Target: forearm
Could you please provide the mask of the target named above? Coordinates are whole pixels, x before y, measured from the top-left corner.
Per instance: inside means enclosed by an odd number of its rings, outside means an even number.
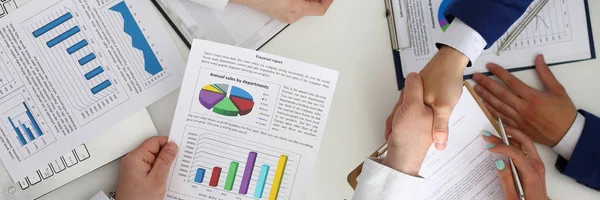
[[[451,47],[443,45],[432,59],[428,63],[425,67],[423,71],[432,71],[430,70],[439,71],[444,71],[447,75],[452,76],[462,76],[467,65],[470,59],[462,53],[455,49]]]

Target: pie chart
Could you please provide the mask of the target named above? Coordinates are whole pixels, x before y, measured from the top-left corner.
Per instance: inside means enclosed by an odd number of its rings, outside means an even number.
[[[252,111],[254,104],[252,95],[243,89],[235,86],[231,86],[227,84],[209,84],[202,88],[199,94],[199,103],[207,109],[211,110],[215,113],[225,116],[243,116],[248,114]]]
[[[446,19],[444,15],[444,13],[449,4],[450,4],[451,0],[443,0],[441,4],[440,5],[438,12],[438,19],[440,27],[441,28],[444,33],[450,25],[448,21]]]

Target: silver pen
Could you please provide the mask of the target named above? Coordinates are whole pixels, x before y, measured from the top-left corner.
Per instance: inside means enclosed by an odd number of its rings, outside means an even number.
[[[509,163],[512,173],[514,183],[516,187],[517,193],[519,197],[519,199],[524,200],[524,193],[522,185],[520,179],[519,175],[512,159],[510,157],[509,159]],[[500,135],[505,145],[510,146],[509,138],[508,137],[506,133],[504,125],[501,119],[499,118],[498,117],[498,121],[500,129]]]
[[[500,56],[517,38],[522,32],[529,24],[538,14],[541,10],[547,3],[550,0],[540,0],[540,1],[532,10],[526,17],[521,24],[518,25],[518,26],[508,37],[502,44],[497,53],[498,56]]]

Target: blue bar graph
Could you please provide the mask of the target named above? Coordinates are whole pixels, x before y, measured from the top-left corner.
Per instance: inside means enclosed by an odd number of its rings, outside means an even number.
[[[77,26],[76,26],[72,28],[63,33],[47,42],[47,46],[51,48],[69,38],[75,34],[79,32],[80,32],[80,28]]]
[[[202,183],[204,178],[205,173],[205,169],[199,168],[198,168],[196,172],[195,179],[194,177],[194,182],[198,183]]]
[[[76,52],[82,48],[88,45],[88,44],[87,40],[83,40],[79,42],[68,48],[67,51],[70,54],[72,54]]]
[[[27,142],[24,137],[20,130],[16,127],[14,123],[10,117],[8,117],[8,119],[10,123],[15,131],[15,132],[17,135],[18,139],[22,146],[23,146],[28,143]]]
[[[71,13],[69,12],[54,20],[38,29],[32,33],[35,38],[36,36],[36,38],[44,34],[58,26],[65,22],[69,20],[73,17]]]
[[[79,64],[82,66],[95,59],[96,57],[94,53],[92,53],[88,54],[88,55],[84,57],[79,60]]]
[[[96,94],[100,92],[108,87],[112,85],[113,84],[109,81],[111,80],[105,80],[105,81],[92,88],[91,91],[94,94]]]
[[[29,128],[24,124],[19,121],[20,125],[21,123],[21,127],[24,131],[25,129],[26,134],[30,141],[36,140],[35,139],[35,138],[33,134]]]
[[[87,80],[89,80],[93,78],[103,72],[104,72],[103,68],[100,66],[96,68],[89,72],[84,75]]]
[[[43,134],[43,133],[36,120],[33,115],[28,106],[24,101],[23,104],[26,110],[26,113],[30,121],[30,122],[38,136],[42,136]]]
[[[254,194],[254,198],[258,198],[258,199],[262,198],[263,193],[268,173],[270,167],[267,165],[262,165],[260,170],[258,179]]]

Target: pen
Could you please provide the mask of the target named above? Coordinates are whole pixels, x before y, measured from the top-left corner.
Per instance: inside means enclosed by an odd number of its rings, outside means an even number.
[[[518,195],[520,200],[524,200],[524,193],[519,176],[513,161],[510,157],[509,159],[509,163],[512,173],[513,176],[513,180],[515,184],[517,192]],[[509,138],[508,137],[506,133],[505,128],[501,119],[499,118],[498,117],[498,121],[500,128],[500,134],[504,144],[508,146],[510,146]]]
[[[498,56],[500,56],[517,38],[522,32],[537,15],[546,4],[547,4],[548,0],[541,0],[526,17],[522,23],[514,30],[502,44],[497,53]]]

